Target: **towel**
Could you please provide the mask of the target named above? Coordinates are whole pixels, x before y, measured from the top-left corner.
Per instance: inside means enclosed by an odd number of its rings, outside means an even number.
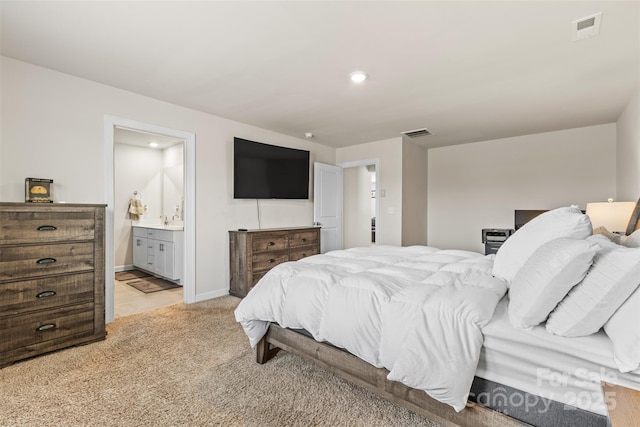
[[[144,213],[144,208],[140,199],[134,197],[130,200],[128,213],[129,211],[129,218],[132,220],[139,220],[141,215],[145,214]]]

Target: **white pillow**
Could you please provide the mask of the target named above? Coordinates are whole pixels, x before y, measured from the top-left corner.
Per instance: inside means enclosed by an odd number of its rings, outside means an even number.
[[[539,324],[546,320],[550,313],[572,288],[582,280],[590,267],[594,256],[599,246],[589,241],[563,237],[549,241],[538,248],[529,258],[513,279],[509,292],[510,301],[508,309],[509,319],[514,326],[522,328],[528,328]]]
[[[640,368],[640,288],[638,288],[620,307],[604,326],[605,331],[613,343],[614,357],[616,364],[621,372],[629,372]]]
[[[610,242],[606,245],[607,237],[595,235],[586,240],[595,241],[603,248],[596,253],[592,266],[582,282],[573,288],[550,315],[546,325],[547,331],[557,335],[573,337],[590,335],[597,332],[640,284],[640,248],[627,248]]]
[[[503,279],[510,283],[516,274],[536,249],[550,240],[560,237],[569,237],[584,239],[592,234],[592,226],[588,216],[582,213],[577,206],[571,206],[548,211],[536,217],[518,230],[504,242],[498,251],[495,258],[492,273],[495,276]]]

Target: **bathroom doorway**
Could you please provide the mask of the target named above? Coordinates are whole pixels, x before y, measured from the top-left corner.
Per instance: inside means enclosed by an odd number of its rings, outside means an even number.
[[[123,317],[160,307],[183,302],[182,278],[182,253],[184,246],[184,139],[129,129],[116,126],[114,133],[114,266],[115,273],[114,294],[114,318]],[[172,275],[158,269],[158,262],[170,246],[170,257],[163,257],[162,261],[170,264]],[[161,229],[166,242],[147,239],[147,231],[154,232]],[[154,255],[155,250],[163,251]]]
[[[130,246],[133,220],[129,214],[130,203],[135,197],[139,198],[142,218],[163,228],[162,233],[182,229],[183,236],[181,260],[183,268],[179,282],[182,286],[180,300],[186,303],[195,302],[195,135],[187,132],[111,116],[104,116],[105,127],[106,187],[107,201],[105,257],[106,290],[105,301],[106,321],[111,322],[116,316],[116,270],[127,270],[133,267],[132,262],[133,250]],[[155,175],[149,171],[148,165],[140,166],[154,157],[162,161],[163,167]],[[141,138],[140,144],[122,144],[122,137]],[[150,150],[149,142],[160,143],[155,152]],[[161,193],[163,187],[175,192],[164,197]],[[138,159],[126,155],[137,152]],[[161,143],[167,144],[164,149],[158,150]],[[182,194],[175,194],[181,186]],[[176,162],[176,158],[182,156],[181,162]],[[124,188],[122,182],[129,182]]]

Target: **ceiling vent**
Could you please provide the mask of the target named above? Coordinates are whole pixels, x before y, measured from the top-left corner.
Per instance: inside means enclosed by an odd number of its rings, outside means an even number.
[[[408,131],[404,131],[400,133],[407,136],[410,138],[417,138],[419,137],[431,135],[431,133],[428,129],[424,128],[423,129],[419,129]]]
[[[592,15],[572,22],[572,37],[573,41],[581,40],[599,35],[602,13],[599,13]]]

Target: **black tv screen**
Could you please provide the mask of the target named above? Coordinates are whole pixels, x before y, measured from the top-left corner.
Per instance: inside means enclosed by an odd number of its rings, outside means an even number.
[[[234,199],[309,199],[309,163],[310,155],[308,151],[276,146],[247,140],[240,138],[234,137]]]

